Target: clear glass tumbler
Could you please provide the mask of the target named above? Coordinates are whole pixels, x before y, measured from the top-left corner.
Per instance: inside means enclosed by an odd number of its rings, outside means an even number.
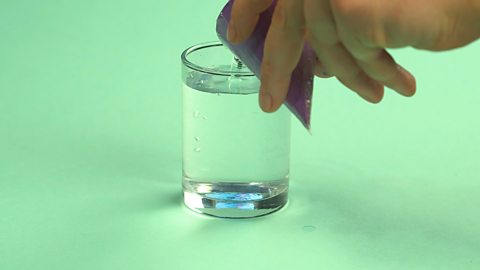
[[[183,183],[184,201],[187,207],[197,212],[220,217],[241,218],[260,216],[276,211],[287,203],[290,148],[290,113],[284,106],[274,114],[263,113],[258,106],[258,93],[260,81],[218,41],[194,46],[184,51],[182,55],[183,102]]]

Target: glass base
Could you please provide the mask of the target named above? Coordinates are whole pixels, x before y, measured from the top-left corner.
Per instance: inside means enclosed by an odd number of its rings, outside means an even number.
[[[288,199],[288,177],[282,180],[263,182],[238,183],[222,182],[198,182],[184,177],[183,181],[184,201],[186,206],[196,212],[218,217],[229,218],[247,218],[261,216],[269,214],[278,210],[284,206]]]

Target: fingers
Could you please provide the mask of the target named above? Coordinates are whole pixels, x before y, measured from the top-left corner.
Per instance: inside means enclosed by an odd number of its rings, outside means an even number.
[[[286,97],[290,83],[291,74],[295,68],[301,56],[304,42],[304,32],[305,28],[303,12],[303,0],[279,0],[277,4],[272,18],[272,22],[267,35],[265,43],[264,54],[261,70],[261,85],[259,99],[260,107],[266,112],[274,112],[281,106]]]
[[[340,24],[339,33],[345,46],[355,59],[357,63],[368,76],[388,87],[405,96],[413,96],[416,90],[416,85],[415,78],[406,70],[395,62],[393,58],[386,50],[378,48],[368,47],[362,43],[359,39],[355,39],[353,33],[349,33],[348,28],[342,28]]]
[[[337,32],[337,28],[331,10],[330,5],[328,0],[305,0],[305,19],[307,26],[307,40],[314,49],[319,59],[327,70],[331,74],[337,77],[339,81],[368,101],[375,103],[380,102],[383,97],[383,85],[368,76],[357,63],[351,54],[343,45]]]
[[[329,71],[343,84],[366,100],[373,103],[377,103],[381,101],[383,97],[383,85],[374,80],[367,75],[365,73],[357,64],[351,55],[347,51],[341,43],[336,43],[338,44],[330,46],[320,45],[316,46],[312,45],[315,50],[319,51],[318,56],[327,67]]]
[[[249,37],[255,28],[260,14],[270,6],[273,0],[235,0],[232,9],[231,14],[231,18],[228,27],[227,34],[227,38],[230,42],[235,43],[239,43],[243,41]]]
[[[262,84],[260,92],[260,107],[267,112],[272,112],[278,109],[286,98],[290,81],[291,74],[298,63],[305,40],[312,46],[318,57],[315,72],[317,76],[322,77],[336,76],[339,81],[368,101],[375,103],[380,102],[384,93],[384,85],[406,96],[412,96],[416,90],[415,78],[407,71],[395,62],[391,55],[378,44],[373,43],[361,35],[375,31],[383,30],[381,26],[371,30],[367,24],[360,24],[361,29],[369,31],[353,31],[359,27],[357,23],[353,25],[346,25],[344,20],[335,11],[335,17],[331,6],[331,0],[278,0],[266,40],[264,51],[264,57],[261,70]],[[252,34],[260,14],[272,4],[272,0],[234,0],[231,19],[228,29],[228,39],[234,43],[242,42]],[[353,16],[348,16],[350,23]],[[348,1],[341,2],[350,5]]]

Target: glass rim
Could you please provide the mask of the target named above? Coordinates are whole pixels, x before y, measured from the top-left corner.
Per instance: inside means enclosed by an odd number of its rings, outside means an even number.
[[[213,68],[204,67],[196,64],[187,59],[189,54],[199,50],[214,47],[225,46],[221,42],[217,41],[213,41],[211,42],[207,42],[194,45],[184,50],[181,56],[182,63],[189,68],[200,72],[210,74],[212,75],[229,76],[248,77],[255,76],[251,71],[247,69],[244,71],[227,71],[219,69]],[[233,61],[233,54],[232,59]]]

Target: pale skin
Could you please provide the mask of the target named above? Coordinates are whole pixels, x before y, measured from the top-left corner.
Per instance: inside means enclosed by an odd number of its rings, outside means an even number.
[[[416,82],[414,76],[396,62],[386,49],[390,48],[411,47],[424,50],[439,51],[453,49],[467,45],[480,37],[480,0],[278,0],[267,36],[264,51],[264,57],[261,69],[260,107],[266,112],[274,112],[281,106],[287,95],[291,74],[299,60],[304,43],[308,42],[317,54],[316,74],[320,77],[329,77],[334,76],[344,85],[369,102],[377,103],[382,100],[385,86],[404,96],[414,96],[416,89]],[[232,11],[232,17],[228,29],[228,39],[234,43],[240,43],[251,35],[261,13],[271,5],[272,0],[235,0]]]

